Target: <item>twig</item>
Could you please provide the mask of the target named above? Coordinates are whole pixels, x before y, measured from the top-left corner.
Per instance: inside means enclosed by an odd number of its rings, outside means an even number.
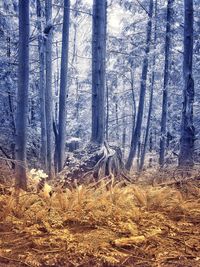
[[[42,250],[32,248],[32,250],[33,250],[40,254],[47,253],[53,253],[65,251],[62,249],[58,249],[46,251],[47,250],[41,251]]]
[[[18,262],[27,266],[32,267],[34,266],[20,260],[15,259],[6,257],[1,255],[0,254],[0,258],[5,259],[9,261],[13,261]]]
[[[200,177],[193,177],[191,178],[183,179],[169,182],[165,183],[156,184],[156,186],[163,186],[178,185],[183,183],[187,183],[188,181],[195,180],[200,180]]]
[[[23,167],[23,168],[28,170],[28,169],[23,162],[18,160],[10,159],[3,157],[0,156],[0,160],[3,159],[1,160],[5,160],[15,163],[20,166]]]
[[[137,2],[147,14],[149,16],[150,16],[149,12],[148,12],[141,2],[138,0],[136,0]]]
[[[0,149],[5,156],[6,157],[5,160],[9,167],[10,169],[11,167],[8,162],[10,161],[8,160],[13,160],[11,158],[1,146],[0,145]],[[12,162],[11,163],[11,164],[14,168],[14,163]]]
[[[93,16],[93,14],[82,10],[79,10],[71,8],[61,5],[55,4],[52,5],[60,8],[64,8],[68,9],[69,8],[71,12],[72,11],[75,11],[79,13],[87,14],[88,15]]]

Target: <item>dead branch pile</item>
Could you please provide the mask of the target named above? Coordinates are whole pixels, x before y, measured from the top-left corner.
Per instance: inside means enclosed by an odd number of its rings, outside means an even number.
[[[31,192],[16,192],[12,187],[8,190],[5,183],[1,183],[0,208],[0,266],[104,266],[139,266],[143,267],[158,266],[200,266],[200,188],[198,184],[189,183],[184,185],[184,190],[175,188],[129,185],[123,188],[119,183],[114,186],[110,185],[108,190],[106,179],[98,183],[98,187],[93,184],[89,186],[81,185],[75,188],[63,190],[55,189],[55,193],[50,197],[44,192],[37,193],[33,187]]]

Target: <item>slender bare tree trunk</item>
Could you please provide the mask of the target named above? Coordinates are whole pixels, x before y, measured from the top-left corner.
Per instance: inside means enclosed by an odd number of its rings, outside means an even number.
[[[150,90],[149,109],[148,111],[147,124],[145,135],[144,145],[142,150],[141,153],[141,157],[139,169],[140,172],[143,168],[145,159],[146,152],[149,136],[149,132],[151,124],[151,120],[153,105],[154,86],[155,80],[155,71],[156,53],[157,35],[157,0],[156,0],[155,5],[155,20],[154,39],[154,52],[152,66],[152,73]]]
[[[149,139],[149,152],[151,156],[150,155],[149,162],[149,168],[153,167],[152,166],[153,157],[152,159],[153,144],[153,133],[151,128]]]
[[[181,130],[180,148],[179,161],[179,165],[182,167],[193,166],[194,162],[193,161],[194,152],[195,130],[193,123],[193,111],[194,93],[195,95],[194,88],[194,82],[192,74],[193,54],[193,19],[194,21],[193,14],[193,0],[184,0],[185,7],[184,28],[184,55],[183,70],[184,78],[183,101],[182,117]]]
[[[108,142],[109,134],[108,135],[109,128],[109,91],[108,82],[106,78],[106,139]]]
[[[142,75],[141,79],[140,94],[139,103],[137,117],[135,129],[132,130],[132,135],[131,146],[128,158],[126,165],[127,170],[130,170],[133,162],[134,157],[135,159],[137,147],[140,139],[142,122],[143,118],[144,105],[146,90],[146,85],[148,69],[148,57],[150,49],[151,38],[152,26],[153,4],[153,0],[150,0],[149,5],[149,18],[147,28],[146,44],[144,61],[143,62]]]
[[[75,136],[79,138],[80,136],[80,126],[79,122],[80,104],[79,89],[79,80],[76,76],[76,110],[75,115],[78,127],[77,127],[76,131]]]
[[[118,107],[118,100],[116,96],[115,101],[115,113],[116,127],[116,131],[115,129],[116,135],[116,139],[118,146],[119,144],[120,139],[119,134],[119,122]]]
[[[122,127],[122,140],[121,138],[122,142],[122,151],[123,157],[125,156],[126,140],[126,134],[127,136],[126,130],[127,126],[126,119],[125,109],[123,109],[123,113],[122,114],[123,118],[122,125],[123,129]],[[125,90],[125,80],[123,83],[123,94]],[[127,103],[127,102],[125,99],[124,104],[125,107]]]
[[[134,73],[132,68],[134,67],[132,65],[131,67],[131,72],[130,70],[131,80],[130,82],[131,84],[132,101],[132,132],[133,132],[135,128],[136,114],[137,113],[136,108],[135,92],[134,91]]]
[[[11,146],[11,151],[12,155],[11,160],[12,158],[13,162],[11,162],[11,164],[12,168],[15,169],[15,162],[14,164],[15,156],[15,144],[16,130],[15,121],[14,110],[13,99],[11,91],[11,84],[9,83],[8,82],[7,87],[8,101],[8,105],[9,109],[8,110],[9,115],[10,127],[12,130],[13,141],[12,142],[10,148]],[[10,76],[12,66],[11,65],[11,39],[9,35],[7,38],[7,54],[9,65],[9,74]]]
[[[46,118],[47,140],[47,161],[48,173],[49,179],[51,179],[53,174],[52,161],[53,149],[53,107],[52,86],[52,40],[53,36],[52,13],[52,0],[45,0],[46,25],[44,32],[45,32],[46,36],[46,97],[46,101],[45,105],[46,111]]]
[[[64,164],[65,157],[66,125],[66,111],[67,89],[67,81],[68,65],[68,61],[69,39],[69,34],[70,12],[70,1],[68,0],[64,0],[64,13],[63,20],[62,41],[62,48],[61,57],[60,86],[59,107],[59,114],[58,135],[58,169],[59,173],[62,169]]]
[[[59,103],[60,79],[59,55],[58,42],[56,39],[56,73],[54,73],[54,78],[55,88],[54,93],[55,91],[55,99],[56,99],[53,104],[54,105],[53,120],[53,129],[55,140],[54,160],[54,170],[56,175],[58,172],[58,132],[59,108]]]
[[[74,35],[73,40],[73,51],[72,56],[73,54],[71,64],[74,65],[74,63],[77,63],[77,33],[78,23],[77,19],[73,22]],[[78,10],[78,8],[79,0],[76,0],[74,5],[74,9],[77,10]],[[75,12],[74,17],[75,18],[77,18],[78,15],[78,12]]]
[[[40,66],[39,64],[40,72],[39,88],[40,102],[40,109],[41,129],[41,155],[40,155],[42,167],[46,172],[47,168],[47,141],[46,120],[45,99],[45,47],[43,34],[42,15],[42,10],[41,1],[37,0],[37,16],[38,20],[37,23],[38,33],[39,31],[38,40],[38,44],[39,60]]]
[[[126,141],[126,121],[125,116],[124,114],[123,121],[123,125],[122,140],[122,148],[123,158],[125,155]]]
[[[160,166],[162,167],[164,166],[165,158],[166,141],[167,125],[167,121],[168,101],[168,95],[169,75],[169,64],[170,56],[171,36],[171,29],[172,11],[172,7],[174,0],[168,0],[167,9],[166,29],[165,42],[165,58],[164,77],[163,96],[162,109],[161,128],[160,146],[159,161]]]
[[[18,84],[17,101],[16,124],[16,159],[18,162],[16,165],[16,187],[21,188],[25,190],[27,189],[26,164],[26,152],[27,130],[28,106],[28,99],[29,77],[29,33],[30,29],[29,20],[29,0],[24,1],[20,0],[19,3],[19,48],[18,57],[19,61],[18,74]]]
[[[59,102],[58,104],[59,100],[58,101],[59,97],[60,77],[60,68],[59,61],[60,63],[59,56],[58,42],[56,39],[56,73],[54,74],[55,88],[55,97],[56,99],[53,104],[54,104],[55,109],[54,116],[55,122],[57,126],[58,124],[58,120],[59,114],[58,116],[59,110]]]
[[[102,144],[104,140],[105,136],[105,105],[104,107],[105,102],[104,98],[105,92],[105,67],[106,45],[106,14],[107,0],[93,0],[93,23],[92,46],[92,130],[91,141],[98,144]]]

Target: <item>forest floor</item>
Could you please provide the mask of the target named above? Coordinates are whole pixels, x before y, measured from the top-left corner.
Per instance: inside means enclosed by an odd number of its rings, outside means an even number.
[[[0,179],[0,266],[33,266],[137,266],[146,267],[163,266],[200,267],[200,184],[198,180],[184,182],[182,186],[173,185],[167,186],[157,186],[136,184],[123,187],[120,183],[113,185],[103,180],[98,186],[94,184],[88,186],[80,185],[70,189],[61,190],[61,188],[57,188],[51,197],[45,192],[36,193],[33,187],[31,192],[16,192],[12,186],[12,175],[1,170]]]

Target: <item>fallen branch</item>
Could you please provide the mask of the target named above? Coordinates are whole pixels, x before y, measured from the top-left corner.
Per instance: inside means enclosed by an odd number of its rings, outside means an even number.
[[[12,160],[12,159],[0,145],[0,149],[4,156],[6,157],[5,160],[10,169],[14,169],[15,167],[15,165],[13,161]],[[11,161],[11,165],[10,167],[9,161]]]
[[[0,255],[0,258],[10,261],[12,261],[20,263],[30,267],[34,267],[33,266],[27,263],[20,260],[15,259],[7,257]]]
[[[181,185],[184,183],[187,183],[189,181],[200,180],[200,176],[196,177],[195,175],[194,177],[192,177],[185,179],[181,179],[174,181],[166,182],[158,184],[155,185],[158,186],[162,186],[160,187],[165,186],[178,185],[176,186]]]

